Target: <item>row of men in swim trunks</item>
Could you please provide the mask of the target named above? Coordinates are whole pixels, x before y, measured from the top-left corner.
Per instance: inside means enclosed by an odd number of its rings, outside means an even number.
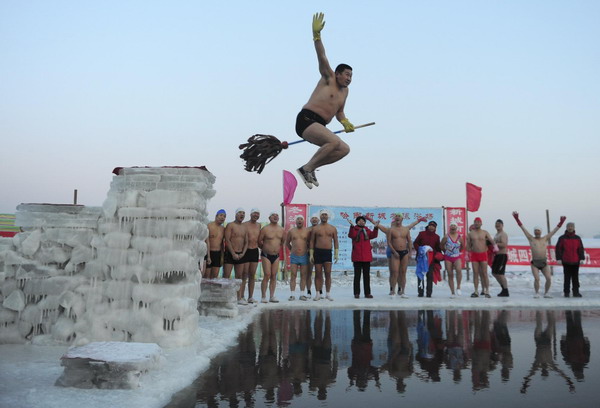
[[[203,277],[213,279],[218,277],[221,266],[223,267],[223,278],[230,278],[233,269],[236,279],[241,279],[241,286],[238,295],[238,304],[256,303],[254,296],[256,271],[260,260],[262,265],[263,277],[261,284],[261,302],[279,302],[275,295],[277,274],[279,267],[281,249],[286,246],[290,254],[291,270],[290,282],[291,292],[289,300],[295,300],[297,296],[296,290],[297,270],[301,270],[300,289],[301,293],[298,299],[303,300],[311,299],[312,268],[315,267],[315,288],[317,292],[314,300],[321,300],[323,281],[326,287],[325,299],[333,300],[330,294],[331,284],[331,261],[338,256],[337,229],[327,223],[328,215],[327,211],[322,211],[319,216],[311,217],[311,227],[305,227],[304,217],[296,218],[296,226],[286,234],[279,224],[279,215],[276,211],[269,214],[269,224],[261,228],[259,210],[255,208],[250,211],[250,220],[244,222],[246,212],[241,208],[237,208],[235,215],[235,219],[224,227],[226,216],[225,210],[220,210],[216,213],[215,220],[209,223],[208,228],[209,234],[206,241],[208,251],[203,269]],[[316,246],[309,250],[310,240],[314,240]],[[249,293],[246,301],[246,286]]]

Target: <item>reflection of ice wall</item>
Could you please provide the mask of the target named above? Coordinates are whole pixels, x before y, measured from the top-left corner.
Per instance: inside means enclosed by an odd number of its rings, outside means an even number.
[[[90,341],[124,341],[153,342],[169,346],[188,344],[197,330],[197,304],[200,287],[199,261],[206,253],[204,241],[208,234],[206,203],[216,193],[212,188],[214,176],[203,168],[121,168],[113,179],[107,198],[102,208],[88,208],[84,206],[23,204],[18,207],[17,224],[25,230],[13,238],[0,241],[0,328],[0,342],[44,341],[49,339],[76,344],[84,344]]]

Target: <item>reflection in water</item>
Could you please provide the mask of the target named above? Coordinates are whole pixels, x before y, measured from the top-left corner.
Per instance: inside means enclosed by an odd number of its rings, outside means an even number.
[[[570,377],[563,372],[558,366],[555,361],[552,346],[552,341],[555,340],[555,311],[549,310],[546,313],[546,326],[543,328],[543,312],[539,311],[536,312],[536,324],[534,334],[534,339],[536,348],[534,360],[527,376],[525,376],[521,389],[521,393],[526,393],[532,378],[539,370],[542,377],[548,377],[550,372],[554,372],[565,380],[570,392],[575,390],[573,382]]]
[[[193,384],[194,405],[182,398],[168,406],[249,407],[302,405],[352,406],[363,393],[372,398],[414,397],[416,392],[424,405],[430,395],[421,388],[429,383],[442,383],[446,390],[457,387],[463,395],[477,396],[483,389],[486,401],[498,392],[505,402],[507,390],[513,390],[514,406],[541,395],[558,393],[557,404],[561,395],[583,398],[577,402],[594,401],[595,390],[584,381],[584,369],[590,377],[591,347],[582,327],[582,313],[578,311],[463,311],[459,310],[431,311],[265,310],[239,338],[238,345],[214,360],[209,370]],[[600,333],[600,326],[593,324],[587,328],[597,337]],[[501,388],[500,383],[510,384],[511,374],[517,372],[512,386]],[[472,400],[473,405],[463,400],[464,406],[480,406],[482,400]],[[544,380],[551,379],[567,386],[561,388]],[[336,382],[339,370],[348,381]],[[598,314],[594,312],[586,316],[598,323]]]

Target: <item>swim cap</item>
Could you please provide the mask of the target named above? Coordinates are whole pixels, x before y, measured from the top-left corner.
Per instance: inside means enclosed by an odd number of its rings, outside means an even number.
[[[301,215],[299,215],[295,218],[296,220],[300,219],[304,220],[304,217]]]
[[[216,215],[225,214],[226,216],[226,211],[223,209],[221,209],[217,211]]]
[[[235,212],[236,214],[240,212],[245,212],[245,211],[244,209],[240,207],[241,208],[237,208]]]
[[[458,227],[457,223],[456,222],[452,222],[448,225],[451,227],[454,226]]]
[[[497,219],[496,222],[497,223],[499,223],[503,225],[503,221],[501,219]]]
[[[280,214],[276,211],[272,211],[269,213],[269,217],[271,217],[273,215],[278,215]]]
[[[480,217],[476,217],[474,220],[474,222],[477,222],[478,221],[482,223],[482,219]]]
[[[537,230],[542,231],[542,228],[538,226],[534,226],[534,231]]]
[[[255,213],[253,212],[260,213],[260,210],[257,208],[252,208],[250,212],[251,213]]]

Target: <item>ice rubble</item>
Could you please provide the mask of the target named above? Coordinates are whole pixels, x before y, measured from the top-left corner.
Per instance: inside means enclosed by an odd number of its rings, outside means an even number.
[[[204,168],[150,167],[150,168],[116,168],[106,200],[101,208],[72,205],[38,204],[22,204],[17,207],[16,225],[23,230],[14,237],[1,239],[0,245],[0,343],[24,343],[30,341],[36,344],[59,342],[80,346],[94,341],[151,342],[170,347],[190,344],[197,334],[197,304],[200,293],[199,261],[207,253],[204,241],[207,236],[207,201],[214,196],[214,176]]]

